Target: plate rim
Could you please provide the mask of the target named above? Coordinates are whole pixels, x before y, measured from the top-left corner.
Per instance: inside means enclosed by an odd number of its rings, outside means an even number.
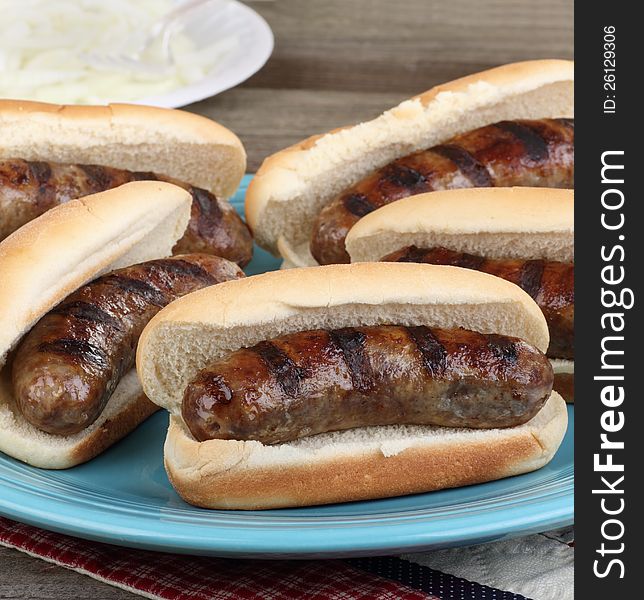
[[[574,480],[568,475],[553,493],[532,500],[530,489],[527,496],[510,504],[503,503],[504,495],[492,497],[500,506],[481,511],[465,511],[456,517],[444,513],[450,506],[439,507],[439,519],[433,514],[420,514],[413,518],[389,522],[378,515],[367,515],[363,523],[334,524],[333,520],[344,517],[329,517],[329,523],[320,525],[317,515],[308,528],[286,523],[268,524],[275,512],[211,511],[186,506],[193,516],[196,509],[205,519],[214,514],[217,518],[233,514],[242,523],[231,523],[226,526],[216,520],[206,529],[202,523],[184,523],[175,519],[163,519],[164,513],[172,512],[155,508],[155,514],[124,516],[118,513],[118,526],[113,513],[106,515],[101,507],[85,507],[79,512],[73,498],[39,504],[37,499],[25,502],[25,491],[16,491],[10,486],[3,486],[3,494],[0,498],[0,514],[9,518],[61,533],[94,541],[147,550],[209,556],[231,556],[251,558],[284,557],[292,558],[353,556],[409,552],[471,544],[520,536],[570,525],[573,521],[574,507],[573,502]],[[569,407],[570,426],[567,443],[572,444],[574,437],[574,407]],[[244,519],[252,514],[256,522],[243,524]],[[7,457],[20,468],[33,469]],[[531,475],[527,473],[506,479],[511,480]],[[535,501],[540,510],[528,510]],[[162,524],[166,529],[160,534]]]

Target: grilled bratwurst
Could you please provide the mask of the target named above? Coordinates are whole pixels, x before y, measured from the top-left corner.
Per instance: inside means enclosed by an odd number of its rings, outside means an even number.
[[[230,204],[216,198],[212,193],[155,173],[130,171],[95,165],[77,165],[9,159],[0,162],[0,241],[26,223],[54,207],[70,200],[111,189],[132,181],[147,180],[157,180],[172,183],[186,189],[192,196],[191,218],[187,230],[174,249],[174,253],[201,252],[224,257],[244,267],[252,258],[252,238],[247,227]]]
[[[243,271],[234,263],[216,256],[195,254],[145,262],[109,273],[80,288],[43,317],[24,338],[13,361],[13,382],[16,402],[24,417],[36,427],[48,433],[66,435],[79,432],[95,421],[102,411],[121,378],[133,367],[138,340],[144,327],[159,310],[177,298],[204,287],[228,280],[243,277]]]
[[[494,334],[483,334],[468,330],[388,325],[299,332],[276,338],[232,353],[202,370],[188,386],[183,397],[182,413],[184,421],[197,440],[220,439],[256,440],[270,445],[324,432],[374,425],[411,424],[477,428],[511,427],[526,422],[538,412],[552,392],[553,374],[549,361],[540,351],[520,339]]]
[[[440,247],[425,249],[410,246],[381,258],[386,262],[408,262],[455,266],[485,272],[507,280],[519,286],[532,297],[544,313],[550,333],[550,344],[546,355],[555,358],[574,359],[574,263],[539,260],[491,259],[466,253],[456,252]]]
[[[518,186],[572,188],[574,181],[574,121],[570,119],[527,120],[504,121],[459,135],[440,145],[399,158],[371,174],[332,200],[320,213],[313,227],[310,249],[313,256],[321,264],[350,263],[345,247],[345,238],[350,228],[363,216],[382,206],[411,195],[440,190],[475,187],[505,187]]]

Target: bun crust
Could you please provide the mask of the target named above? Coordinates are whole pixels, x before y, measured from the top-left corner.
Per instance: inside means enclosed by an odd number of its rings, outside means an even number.
[[[572,117],[574,113],[573,96],[573,62],[561,60],[537,60],[505,65],[447,83],[405,101],[373,120],[312,137],[266,158],[250,185],[246,197],[246,217],[258,244],[277,255],[288,246],[298,259],[289,261],[300,266],[316,264],[307,249],[312,223],[321,209],[330,199],[374,170],[403,155],[441,143],[458,134],[498,121],[507,119]]]
[[[552,459],[564,436],[567,424],[566,404],[554,391],[549,400],[533,419],[521,426],[509,429],[473,430],[415,426],[366,428],[320,435],[285,444],[265,446],[258,442],[213,440],[200,443],[194,439],[178,417],[172,417],[165,445],[165,465],[171,482],[183,499],[193,505],[215,509],[264,509],[303,506],[397,496],[480,483],[536,470]]]
[[[91,460],[129,433],[158,409],[143,393],[134,369],[122,379],[98,419],[83,431],[71,436],[57,436],[40,431],[24,419],[14,402],[9,368],[5,368],[0,374],[0,451],[35,467],[50,469],[66,469]]]
[[[550,341],[545,319],[533,300],[516,285],[484,273],[453,267],[406,263],[359,263],[353,264],[275,271],[206,288],[179,299],[157,313],[144,330],[137,350],[137,369],[145,392],[152,401],[178,415],[184,390],[200,369],[227,353],[284,334],[312,329],[367,325],[389,324],[461,327],[489,333],[493,332],[518,337],[545,351]]]
[[[13,158],[69,163],[96,164],[138,171],[152,171],[212,191],[220,198],[228,198],[235,192],[245,171],[246,155],[240,140],[230,130],[207,118],[183,111],[136,105],[116,104],[101,106],[60,105],[16,100],[0,100],[0,129],[2,133],[0,159]]]
[[[112,190],[69,202],[53,209],[27,224],[0,243],[0,280],[4,284],[0,293],[0,451],[35,466],[46,468],[67,468],[91,459],[133,429],[158,408],[144,396],[136,373],[132,371],[122,379],[98,420],[79,434],[71,436],[56,436],[44,433],[27,423],[15,406],[12,395],[11,364],[5,361],[25,333],[46,313],[77,288],[105,272],[139,262],[170,255],[172,247],[183,234],[190,216],[191,196],[182,188],[162,182],[133,182]]]
[[[488,188],[439,191],[411,196],[379,208],[358,221],[347,236],[346,247],[353,262],[376,261],[388,254],[407,246],[414,245],[420,248],[443,246],[451,250],[470,253],[492,258],[540,259],[570,262],[574,261],[574,194],[572,190],[541,188],[516,187],[512,188]]]

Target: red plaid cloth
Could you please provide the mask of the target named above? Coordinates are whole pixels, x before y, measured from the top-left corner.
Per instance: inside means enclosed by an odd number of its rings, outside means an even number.
[[[0,545],[10,547],[147,597],[177,600],[287,600],[295,598],[306,598],[310,600],[437,600],[436,597],[350,566],[346,562],[337,560],[315,561],[278,560],[274,561],[226,559],[174,555],[122,548],[100,543],[90,542],[42,530],[0,517]]]

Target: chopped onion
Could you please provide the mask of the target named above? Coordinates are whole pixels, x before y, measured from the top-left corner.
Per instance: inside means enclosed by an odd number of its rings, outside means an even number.
[[[90,104],[111,101],[135,101],[194,83],[215,70],[222,60],[239,42],[234,33],[213,36],[213,43],[199,47],[194,40],[177,26],[169,43],[173,61],[159,69],[134,68],[124,65],[93,64],[86,56],[111,56],[128,53],[143,44],[154,24],[178,4],[172,0],[0,0],[3,16],[0,22],[0,97],[17,98],[62,103]],[[143,61],[159,65],[163,59],[156,43]],[[194,12],[218,8],[207,4]]]

